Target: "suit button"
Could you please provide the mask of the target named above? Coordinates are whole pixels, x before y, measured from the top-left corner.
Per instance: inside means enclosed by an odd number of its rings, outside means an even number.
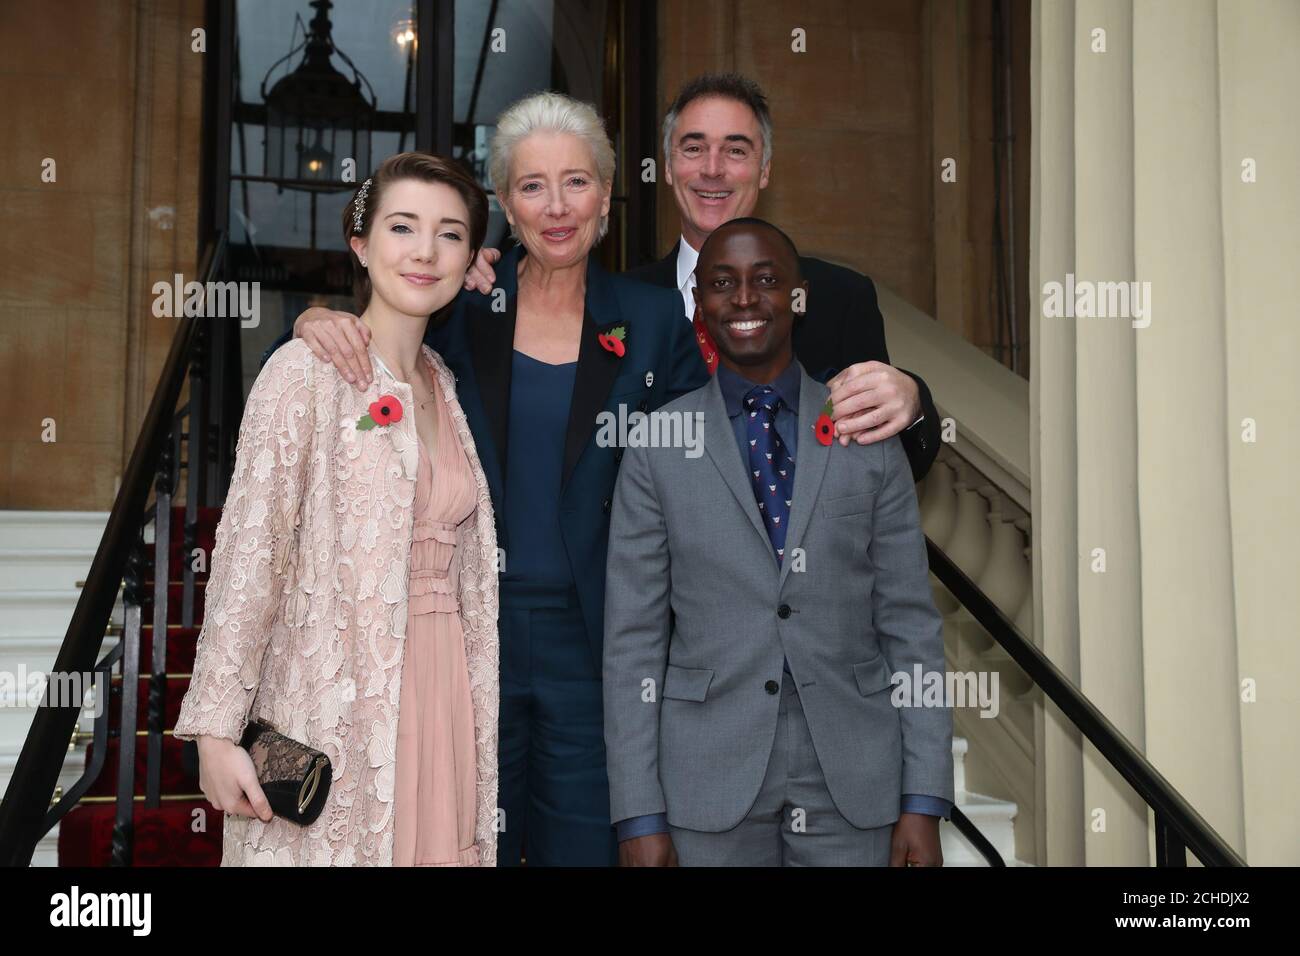
[[[779,684],[774,680],[768,680],[764,686],[766,691],[770,694],[775,695],[779,690]]]
[[[616,450],[614,457],[614,460],[616,464],[620,463],[624,455],[624,451],[621,447]]]
[[[609,514],[611,510],[611,499],[607,498],[602,503],[602,510],[605,514]]]
[[[648,403],[646,399],[642,399],[637,406],[637,410],[643,412],[647,412]]]
[[[793,610],[786,604],[781,604],[777,611],[778,617],[784,620],[789,618]]]

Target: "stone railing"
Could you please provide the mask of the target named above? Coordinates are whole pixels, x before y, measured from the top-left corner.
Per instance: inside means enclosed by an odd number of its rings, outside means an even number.
[[[886,288],[877,288],[893,365],[918,373],[929,385],[943,421],[943,445],[934,466],[917,488],[923,528],[927,536],[1010,618],[1025,637],[1034,642],[1033,572],[1031,524],[1029,383]],[[1017,858],[1035,861],[1036,781],[1040,766],[1035,727],[1042,697],[1030,680],[982,627],[933,576],[935,601],[943,616],[948,670],[986,675],[997,682],[997,716],[983,719],[975,705],[955,710],[955,733],[969,740],[966,772],[968,789],[1017,802]]]

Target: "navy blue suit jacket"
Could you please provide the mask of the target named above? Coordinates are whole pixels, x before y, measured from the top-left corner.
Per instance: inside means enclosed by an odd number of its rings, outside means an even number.
[[[602,660],[606,558],[611,504],[622,448],[596,445],[597,417],[602,411],[651,411],[707,383],[709,377],[690,326],[682,320],[679,294],[605,272],[592,257],[588,260],[584,322],[566,436],[560,506],[561,531],[596,663]],[[493,296],[462,292],[449,321],[431,330],[428,340],[457,377],[457,393],[472,430],[498,518],[498,541],[508,565],[510,541],[499,517],[504,514],[504,485],[518,262],[526,252],[519,246],[506,253],[496,267],[499,311],[493,311]],[[620,325],[626,330],[624,356],[619,358],[599,345],[598,333]]]

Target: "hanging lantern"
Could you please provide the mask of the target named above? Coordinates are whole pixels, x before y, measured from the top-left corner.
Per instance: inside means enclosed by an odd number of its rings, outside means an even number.
[[[261,93],[266,105],[265,176],[276,181],[279,189],[338,190],[348,184],[341,183],[342,163],[346,158],[355,160],[357,172],[364,174],[370,170],[370,141],[378,101],[370,83],[332,40],[330,16],[331,0],[312,0],[310,6],[316,9],[303,42],[275,63],[262,81]],[[267,89],[274,71],[301,51],[303,55],[298,66]],[[351,80],[330,63],[333,55],[337,55],[351,73]]]

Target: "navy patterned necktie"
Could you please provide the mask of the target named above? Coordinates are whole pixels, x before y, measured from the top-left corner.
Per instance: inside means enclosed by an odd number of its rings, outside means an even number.
[[[783,559],[793,488],[795,461],[778,435],[775,424],[777,410],[783,401],[770,385],[753,387],[745,396],[743,402],[747,417],[748,454],[751,480],[759,510],[779,564]]]

